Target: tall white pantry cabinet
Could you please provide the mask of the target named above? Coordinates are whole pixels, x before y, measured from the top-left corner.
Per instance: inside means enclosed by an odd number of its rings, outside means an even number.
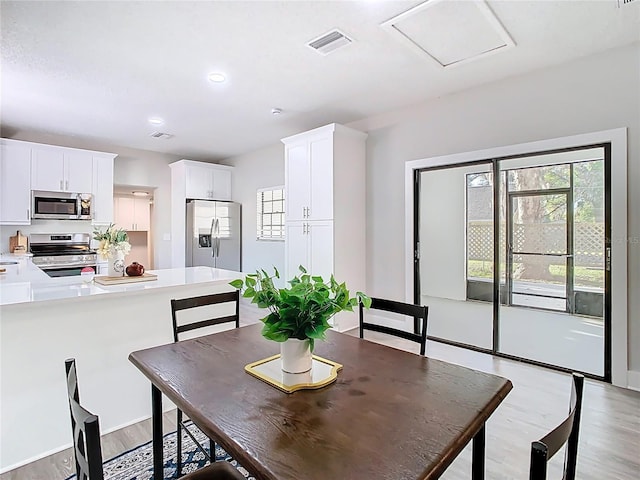
[[[365,232],[365,155],[366,134],[338,124],[331,124],[282,139],[285,146],[285,281],[299,273],[298,266],[303,265],[311,274],[323,276],[327,281],[332,273],[338,282],[345,282],[352,296],[357,291],[364,291],[366,280],[365,249],[366,245]],[[341,331],[355,327],[358,322],[356,314],[344,313],[334,318],[334,327]]]

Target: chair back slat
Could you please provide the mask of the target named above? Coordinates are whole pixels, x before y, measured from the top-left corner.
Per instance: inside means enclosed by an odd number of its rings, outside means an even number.
[[[584,376],[574,373],[569,411],[567,417],[555,428],[538,441],[532,443],[531,454],[530,480],[546,480],[547,463],[566,443],[563,480],[575,480],[576,473],[577,455],[584,383]]]
[[[377,298],[373,298],[370,309],[384,311],[408,316],[414,318],[414,322],[420,333],[415,333],[369,322],[364,321],[364,307],[361,301],[359,305],[360,338],[364,338],[364,330],[374,331],[394,336],[415,342],[420,345],[420,355],[424,355],[426,351],[427,325],[428,317],[428,307],[419,305],[409,304],[392,300]]]
[[[98,418],[80,405],[75,359],[69,359],[65,361],[65,366],[70,413],[74,447],[74,456],[78,480],[103,480],[102,458],[99,422]]]
[[[186,332],[202,328],[230,322],[235,322],[235,327],[239,329],[239,290],[235,291],[180,299],[172,299],[171,304],[174,341],[179,341],[180,334]],[[190,309],[226,303],[230,303],[235,302],[235,313],[232,315],[226,315],[185,323],[178,323],[178,317],[177,312]]]

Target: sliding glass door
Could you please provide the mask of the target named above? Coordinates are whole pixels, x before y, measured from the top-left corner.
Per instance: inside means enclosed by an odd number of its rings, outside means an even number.
[[[498,168],[503,179],[500,210],[503,214],[499,221],[507,233],[505,262],[506,282],[501,291],[497,325],[499,341],[495,348],[497,352],[539,363],[582,372],[605,378],[607,369],[608,314],[605,310],[605,296],[609,294],[606,281],[606,232],[608,227],[606,201],[606,148],[601,146],[561,152],[538,154],[498,161]]]
[[[554,152],[544,152],[420,170],[416,173],[416,286],[416,301],[430,306],[429,336],[433,339],[568,370],[580,371],[596,377],[608,378],[610,374],[610,317],[606,307],[610,295],[608,266],[609,210],[608,179],[609,145],[601,145]]]
[[[494,236],[493,231],[493,182],[492,165],[491,161],[449,168],[425,170],[419,173],[419,245],[417,249],[419,260],[419,302],[429,306],[429,335],[443,341],[464,344],[484,349],[492,349],[493,312],[492,301]]]

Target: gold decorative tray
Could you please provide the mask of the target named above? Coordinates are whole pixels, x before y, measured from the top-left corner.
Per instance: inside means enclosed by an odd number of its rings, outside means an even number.
[[[338,371],[342,369],[342,365],[315,355],[312,356],[312,369],[308,372],[293,374],[282,371],[281,367],[280,354],[279,354],[251,363],[245,366],[245,371],[251,375],[286,393],[292,393],[298,390],[307,389],[318,389],[330,384],[336,380]]]

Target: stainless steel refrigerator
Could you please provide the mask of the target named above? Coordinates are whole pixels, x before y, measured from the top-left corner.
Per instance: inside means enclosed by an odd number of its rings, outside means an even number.
[[[236,271],[241,271],[241,206],[237,203],[220,201],[188,200],[186,206],[186,266],[207,266]]]

